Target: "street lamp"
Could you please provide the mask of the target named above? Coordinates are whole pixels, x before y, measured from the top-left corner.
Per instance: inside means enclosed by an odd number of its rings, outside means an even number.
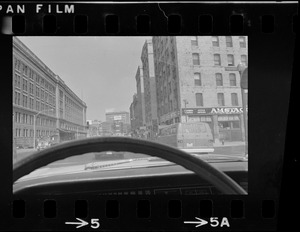
[[[34,129],[34,138],[33,145],[35,150],[36,146],[36,117],[41,113],[47,111],[53,111],[53,109],[48,109],[40,111],[38,113],[34,115],[34,123],[33,121]]]

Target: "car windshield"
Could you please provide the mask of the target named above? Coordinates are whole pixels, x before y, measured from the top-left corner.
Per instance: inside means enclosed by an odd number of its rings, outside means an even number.
[[[248,36],[170,36],[136,37],[27,37],[13,37],[13,159],[14,163],[45,150],[68,142],[95,137],[126,137],[145,140],[170,146],[211,163],[231,163],[246,161],[248,156],[247,129],[248,106],[247,102],[248,90],[240,88],[241,77],[248,66]],[[140,153],[110,150],[102,152],[90,152],[56,161],[29,174],[27,178],[76,172],[106,171],[114,169],[136,168],[144,168],[156,166],[175,165],[170,162]]]

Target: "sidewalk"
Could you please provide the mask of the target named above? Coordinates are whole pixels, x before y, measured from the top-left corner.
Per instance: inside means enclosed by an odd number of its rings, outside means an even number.
[[[236,141],[232,142],[226,141],[225,140],[224,145],[220,142],[216,142],[212,145],[215,147],[221,147],[236,146],[245,146],[245,142],[243,141]]]
[[[37,150],[32,148],[28,148],[26,149],[17,149],[16,152],[17,150],[17,154],[30,153],[37,151]]]

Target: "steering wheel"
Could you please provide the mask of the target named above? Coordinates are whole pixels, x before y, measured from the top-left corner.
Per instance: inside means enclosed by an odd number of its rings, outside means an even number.
[[[72,156],[85,154],[91,152],[116,151],[122,151],[136,153],[142,153],[147,155],[159,157],[161,158],[177,164],[193,172],[203,179],[214,186],[220,191],[225,194],[246,194],[248,193],[233,180],[225,174],[210,165],[204,161],[180,150],[169,146],[144,140],[136,139],[125,137],[94,137],[92,138],[77,140],[60,144],[42,151],[17,162],[13,168],[13,180],[14,182],[25,175],[28,174],[36,169],[58,160],[64,159]]]

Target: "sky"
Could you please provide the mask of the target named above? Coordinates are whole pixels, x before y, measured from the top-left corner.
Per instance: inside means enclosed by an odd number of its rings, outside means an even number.
[[[137,93],[135,76],[138,66],[141,65],[141,52],[146,39],[151,39],[151,37],[44,37],[18,37],[31,51],[57,75],[71,88],[73,92],[87,104],[87,120],[98,120],[105,121],[105,111],[125,111],[129,112],[129,107],[132,102],[134,93]]]

